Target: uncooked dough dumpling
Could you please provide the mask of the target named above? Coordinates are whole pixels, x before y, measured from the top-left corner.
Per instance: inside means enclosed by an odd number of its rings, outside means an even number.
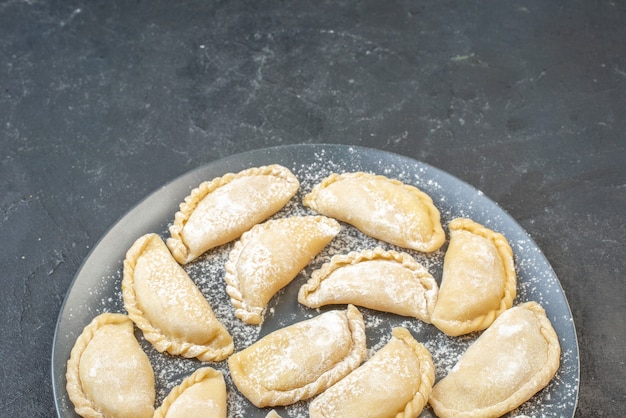
[[[325,390],[359,366],[367,355],[364,320],[361,314],[356,307],[349,305],[346,310],[333,310],[275,331],[269,334],[245,349],[232,355],[228,360],[229,369],[233,382],[242,394],[257,407],[288,405],[311,397]]]
[[[210,367],[202,367],[186,378],[178,386],[174,387],[163,401],[160,407],[155,411],[154,418],[227,418],[227,391],[222,373]]]
[[[190,193],[180,205],[180,210],[175,214],[174,223],[169,227],[171,236],[167,240],[167,244],[176,260],[183,265],[192,261],[210,249],[237,239],[244,232],[268,218],[282,208],[295,194],[299,187],[299,182],[290,170],[282,166],[276,164],[247,169],[235,174],[231,173],[202,183]]]
[[[416,187],[383,176],[360,172],[339,174],[334,173],[324,179],[312,189],[310,193],[304,197],[303,204],[320,213],[352,225],[367,235],[398,246],[423,252],[433,252],[440,248],[446,239],[440,220],[440,212],[434,205],[431,197]]]
[[[486,329],[499,315],[512,306],[516,293],[516,274],[512,249],[504,236],[469,219],[457,218],[449,223],[450,241],[444,259],[442,278],[437,302],[431,317],[433,324],[448,335],[456,336]]]
[[[321,394],[310,403],[309,412],[311,418],[360,418],[364,417],[375,418],[417,418],[426,404],[432,389],[435,377],[435,370],[431,355],[426,348],[415,340],[407,329],[399,327],[393,329],[390,341],[357,369]]]
[[[447,376],[437,383],[434,387],[429,401],[438,417],[495,417],[500,416],[518,407],[547,385],[554,376],[560,364],[560,347],[557,335],[543,308],[535,302],[530,301],[512,308],[502,313],[488,329],[470,346]]]
[[[235,309],[235,315],[246,323],[259,324],[263,321],[263,314],[267,304],[274,295],[293,280],[297,275],[340,231],[340,224],[333,219],[322,216],[293,216],[291,217],[272,220],[256,226],[244,234],[234,247],[225,266],[225,280],[227,284],[226,290]]]
[[[76,341],[67,364],[67,392],[77,414],[86,418],[114,417],[119,418],[149,418],[153,416],[155,397],[154,371],[147,356],[142,350],[134,334],[133,322],[124,314],[112,313],[102,313],[95,318],[85,328]]]
[[[300,288],[298,299],[301,304],[313,308],[331,304],[351,304],[390,313],[417,318],[430,324],[430,317],[437,300],[438,286],[435,280],[425,267],[415,261],[413,257],[406,253],[382,249],[378,247],[374,249],[333,256],[331,261],[312,273],[310,279]]]
[[[127,252],[124,264],[122,291],[124,306],[133,322],[142,330],[145,338],[159,351],[191,358],[196,357],[202,361],[218,361],[223,360],[234,351],[233,341],[227,329],[219,322],[207,300],[184,270],[174,259],[162,239],[156,234],[146,234],[138,239]]]

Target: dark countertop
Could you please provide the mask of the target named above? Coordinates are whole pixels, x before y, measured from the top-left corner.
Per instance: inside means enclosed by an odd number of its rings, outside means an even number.
[[[1,343],[0,416],[48,417],[55,415],[50,362],[55,323],[65,295],[81,263],[115,221],[151,192],[191,169],[232,154],[275,145],[306,143],[351,144],[391,151],[429,163],[477,187],[514,217],[542,249],[558,276],[571,307],[579,340],[581,375],[577,416],[621,416],[626,410],[626,312],[625,247],[626,227],[626,53],[626,6],[619,2],[498,1],[234,2],[58,2],[9,0],[0,3],[0,197]]]

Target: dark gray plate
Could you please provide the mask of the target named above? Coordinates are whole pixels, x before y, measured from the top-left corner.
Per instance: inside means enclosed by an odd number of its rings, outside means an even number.
[[[338,145],[293,145],[257,150],[224,158],[193,170],[159,189],[140,203],[115,224],[88,256],[71,285],[58,319],[52,354],[52,378],[57,411],[60,417],[76,417],[65,389],[66,363],[75,340],[93,317],[105,311],[124,312],[120,288],[122,263],[126,251],[139,236],[153,231],[167,238],[167,228],[184,197],[202,181],[251,167],[277,163],[290,168],[301,182],[300,191],[276,217],[312,213],[301,205],[301,199],[320,179],[333,172],[366,171],[384,175],[418,187],[430,195],[441,212],[444,227],[454,217],[468,217],[506,235],[514,251],[518,273],[518,295],[514,304],[534,300],[544,307],[559,337],[562,350],[561,366],[551,383],[521,407],[508,415],[573,417],[577,402],[579,379],[579,363],[577,339],[570,309],[556,275],[538,247],[514,219],[481,192],[448,174],[421,162],[399,155],[372,149]],[[239,350],[271,331],[320,313],[299,305],[296,298],[298,289],[307,279],[310,273],[334,254],[380,246],[391,249],[401,250],[366,236],[345,224],[340,234],[299,276],[270,302],[264,324],[260,327],[244,325],[234,317],[223,283],[223,264],[232,246],[228,244],[210,252],[185,268],[210,302],[217,316],[229,329],[235,340],[235,350]],[[366,323],[369,347],[373,352],[387,341],[393,326],[406,326],[431,352],[436,365],[437,379],[443,377],[477,335],[454,338],[447,337],[432,326],[413,319],[362,309]],[[157,405],[171,389],[202,364],[196,361],[164,355],[156,352],[137,331],[137,336],[152,362],[157,386]],[[256,409],[236,391],[231,382],[226,363],[210,364],[224,372],[229,392],[229,417],[264,417],[268,411]],[[428,268],[439,282],[445,245],[440,251],[428,255],[407,251]],[[285,409],[277,408],[283,417],[307,417],[307,402],[301,402]],[[433,417],[432,411],[426,408],[421,417]]]

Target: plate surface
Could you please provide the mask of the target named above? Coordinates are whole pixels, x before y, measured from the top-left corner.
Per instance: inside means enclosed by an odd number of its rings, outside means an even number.
[[[534,300],[544,307],[559,337],[562,350],[561,365],[555,377],[547,387],[507,416],[514,417],[519,415],[573,417],[578,397],[579,367],[578,346],[571,312],[557,277],[539,248],[514,219],[481,192],[445,172],[410,158],[373,149],[339,145],[294,145],[263,149],[235,155],[208,164],[191,171],[160,188],[127,213],[106,233],[87,258],[73,280],[58,318],[52,354],[52,379],[58,417],[77,417],[65,389],[66,364],[75,340],[93,317],[105,311],[124,312],[120,288],[123,260],[127,249],[143,234],[157,232],[164,238],[180,202],[201,182],[251,167],[278,163],[292,170],[301,182],[300,190],[288,205],[273,217],[314,213],[301,205],[302,198],[319,181],[332,172],[365,171],[384,175],[416,186],[430,195],[440,211],[446,234],[448,221],[457,217],[468,217],[506,236],[514,251],[518,276],[518,294],[514,304]],[[365,236],[344,223],[342,232],[316,259],[270,302],[263,326],[248,326],[234,318],[223,280],[223,267],[233,243],[211,251],[185,268],[209,301],[217,316],[227,327],[235,339],[235,351],[240,350],[273,330],[316,315],[320,312],[297,304],[297,291],[313,271],[335,254],[379,246],[408,252],[427,268],[440,284],[442,263],[446,245],[440,251],[427,255],[400,249]],[[393,326],[404,326],[432,352],[438,380],[449,371],[476,335],[454,338],[446,336],[434,327],[413,319],[361,309],[364,315],[369,349],[373,352],[386,344]],[[199,362],[160,354],[145,342],[138,330],[137,335],[155,370],[158,404],[176,384],[203,364]],[[225,362],[209,364],[224,372],[229,393],[229,417],[265,417],[268,410],[258,410],[240,395],[232,385]],[[308,404],[301,402],[286,408],[275,408],[284,417],[306,417]],[[422,417],[434,417],[431,409],[424,409]]]

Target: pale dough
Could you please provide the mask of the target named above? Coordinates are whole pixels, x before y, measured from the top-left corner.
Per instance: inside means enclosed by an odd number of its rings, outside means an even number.
[[[311,397],[325,390],[360,365],[367,355],[365,329],[362,315],[355,306],[349,305],[347,309],[330,311],[272,332],[244,350],[234,354],[228,360],[229,370],[234,383],[241,393],[257,407],[288,405]]]
[[[437,303],[431,317],[433,324],[448,335],[456,336],[486,329],[501,313],[512,306],[516,293],[516,274],[512,249],[504,236],[469,219],[457,218],[449,223],[450,241],[444,259],[442,278]]]
[[[102,313],[95,318],[84,329],[76,341],[67,364],[66,383],[67,392],[77,414],[85,418],[103,418],[107,417],[126,418],[149,418],[153,416],[155,396],[154,372],[147,356],[142,350],[135,337],[133,323],[126,315],[115,313]]]
[[[384,418],[388,417],[403,418],[417,418],[426,404],[432,389],[435,377],[435,370],[431,355],[425,347],[416,341],[407,329],[399,327],[393,329],[390,341],[357,369],[321,394],[310,403],[309,412],[311,418]]]
[[[446,239],[440,220],[440,212],[434,205],[431,197],[416,187],[383,176],[360,172],[355,173],[331,174],[314,187],[311,192],[304,197],[303,204],[320,213],[342,221],[352,225],[367,235],[401,247],[424,252],[433,252],[440,248]]]
[[[503,312],[488,329],[470,346],[447,376],[435,385],[429,401],[435,412],[440,418],[455,417],[495,417],[500,416],[514,409],[529,399],[548,384],[555,374],[560,364],[560,347],[557,335],[543,308],[535,302],[527,302]]]
[[[210,305],[200,291],[181,266],[175,261],[161,238],[155,234],[146,234],[135,241],[127,253],[124,263],[122,290],[124,306],[133,322],[142,330],[145,338],[159,351],[191,358],[196,357],[202,361],[218,361],[223,360],[234,351],[233,341],[228,331],[216,318]]]
[[[198,369],[191,375],[186,378],[178,386],[174,387],[163,401],[160,407],[155,411],[154,418],[227,418],[227,392],[225,382],[222,373],[210,367],[203,367]]]
[[[250,168],[235,174],[231,173],[202,183],[190,193],[180,205],[180,210],[175,214],[174,222],[169,228],[171,237],[167,239],[167,244],[176,260],[183,265],[192,261],[210,249],[232,241],[240,237],[242,233],[268,218],[282,208],[299,189],[299,182],[290,170],[282,166],[275,164],[267,166]]]
[[[291,282],[296,276],[340,231],[340,224],[333,219],[322,216],[292,216],[294,217],[276,219],[257,225],[243,235],[234,247],[225,266],[225,280],[227,284],[226,290],[235,309],[235,315],[245,322],[252,324],[260,324],[263,320],[264,311],[271,298],[281,289]]]
[[[413,257],[406,253],[378,248],[333,256],[330,261],[311,274],[311,278],[299,290],[298,300],[303,305],[314,308],[331,304],[351,304],[400,315],[414,317],[428,323],[437,300],[438,286],[435,280],[425,267],[415,261]]]

